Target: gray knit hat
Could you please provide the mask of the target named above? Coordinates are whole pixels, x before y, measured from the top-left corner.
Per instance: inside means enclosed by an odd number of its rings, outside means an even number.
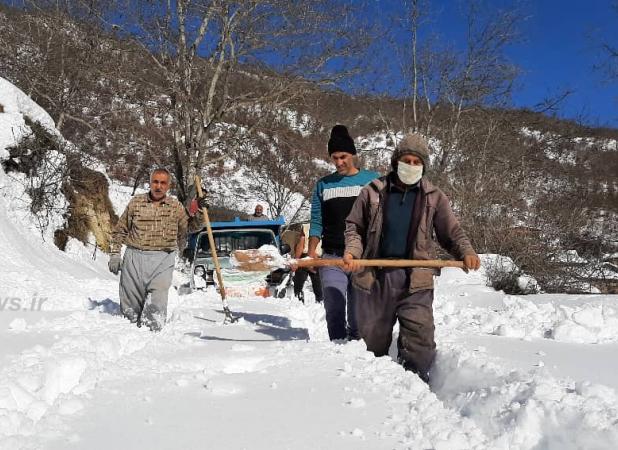
[[[395,150],[392,155],[391,164],[393,170],[397,170],[397,161],[403,156],[407,154],[411,154],[421,158],[425,171],[428,167],[429,161],[429,149],[428,144],[424,137],[417,133],[410,133],[405,136],[397,145]]]

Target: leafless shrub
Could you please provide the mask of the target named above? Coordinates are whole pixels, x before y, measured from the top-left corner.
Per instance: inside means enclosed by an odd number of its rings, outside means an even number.
[[[488,285],[497,290],[500,290],[511,295],[525,295],[539,292],[535,283],[523,283],[524,272],[520,269],[503,265],[493,261],[488,267],[485,267],[486,273],[488,280]]]
[[[38,123],[25,116],[25,121],[31,132],[16,145],[8,148],[9,158],[2,162],[4,170],[8,173],[13,172],[21,172],[26,176],[21,179],[26,193],[30,199],[29,209],[35,218],[42,233],[47,229],[51,222],[52,218],[62,212],[64,206],[61,193],[62,185],[68,177],[68,172],[64,155],[65,145]]]

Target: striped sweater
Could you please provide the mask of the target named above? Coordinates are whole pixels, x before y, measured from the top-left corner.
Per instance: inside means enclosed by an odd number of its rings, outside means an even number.
[[[380,175],[375,172],[360,170],[357,174],[350,176],[344,176],[334,173],[320,179],[317,183],[313,193],[311,211],[311,223],[309,236],[322,238],[322,247],[325,253],[342,254],[345,247],[344,235],[345,227],[345,220],[362,188]]]

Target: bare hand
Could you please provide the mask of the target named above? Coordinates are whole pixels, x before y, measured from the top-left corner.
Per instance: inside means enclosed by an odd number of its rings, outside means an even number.
[[[291,272],[294,273],[298,270],[298,265],[297,263],[298,259],[294,258],[289,261],[289,263],[288,267],[289,267]]]
[[[468,270],[477,270],[480,268],[481,264],[480,258],[475,254],[471,255],[468,255],[464,256],[464,260],[463,261],[465,266],[464,271],[468,272]]]
[[[311,248],[308,253],[308,258],[315,259],[320,259],[320,258],[315,250],[311,251]],[[317,272],[317,268],[315,267],[305,267],[305,269],[313,273]]]
[[[358,262],[359,261],[355,260],[352,254],[348,252],[346,252],[343,257],[343,270],[347,272],[357,272],[361,270],[362,268]]]

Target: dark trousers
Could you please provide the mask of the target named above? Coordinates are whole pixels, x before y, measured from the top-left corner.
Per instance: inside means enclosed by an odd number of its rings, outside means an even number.
[[[296,297],[303,298],[301,295],[302,294],[304,285],[308,277],[311,279],[312,287],[317,303],[323,301],[322,287],[319,272],[313,272],[308,270],[304,268],[300,268],[295,271],[293,279],[294,289],[294,294]]]
[[[319,270],[322,287],[327,326],[330,340],[349,339],[359,339],[358,329],[356,324],[355,297],[351,282],[351,275],[345,272],[339,267],[321,267]],[[324,259],[341,258],[335,255],[325,254],[321,257]]]
[[[428,381],[428,373],[435,357],[434,325],[432,304],[433,300],[433,289],[422,290],[411,294],[409,290],[409,270],[396,268],[377,270],[377,279],[370,294],[356,289],[356,314],[360,335],[367,345],[367,349],[377,356],[387,355],[392,339],[393,325],[399,320],[400,330],[397,344],[398,350],[398,358],[405,368],[418,374],[424,381]]]

